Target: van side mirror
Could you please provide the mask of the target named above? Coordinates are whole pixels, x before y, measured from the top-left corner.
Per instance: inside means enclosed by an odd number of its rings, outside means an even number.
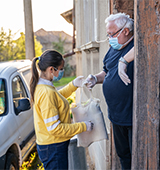
[[[30,109],[31,107],[30,101],[29,98],[22,98],[24,99],[20,99],[18,102],[18,106],[19,107],[15,108],[15,112],[17,116],[21,111],[25,111]]]

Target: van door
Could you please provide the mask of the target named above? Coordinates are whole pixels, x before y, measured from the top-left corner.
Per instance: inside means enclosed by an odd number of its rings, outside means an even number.
[[[31,107],[31,109],[26,111],[20,112],[17,116],[14,109],[13,110],[15,117],[19,127],[20,136],[21,146],[21,150],[23,147],[29,139],[30,138],[34,135],[33,115],[33,111]],[[12,92],[13,108],[18,107],[18,101],[21,99],[25,98],[29,98],[29,92],[26,83],[26,81],[24,81],[21,75],[17,72],[13,74],[11,80]]]

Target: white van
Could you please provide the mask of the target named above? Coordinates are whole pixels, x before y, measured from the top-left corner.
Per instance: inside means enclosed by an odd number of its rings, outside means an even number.
[[[29,81],[30,83],[31,73],[30,69],[31,67],[31,60],[20,60],[18,61],[0,62],[0,169],[19,169],[23,161],[31,150],[35,145],[35,134],[33,120],[33,111],[30,104]]]

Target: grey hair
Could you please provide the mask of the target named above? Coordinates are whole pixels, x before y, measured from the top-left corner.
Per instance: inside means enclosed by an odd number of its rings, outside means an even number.
[[[134,21],[131,17],[130,19],[130,16],[125,14],[126,13],[119,13],[115,14],[112,14],[108,17],[105,19],[105,23],[107,26],[108,22],[113,21],[114,21],[114,22],[120,30],[122,28],[127,28],[131,31],[134,30]]]

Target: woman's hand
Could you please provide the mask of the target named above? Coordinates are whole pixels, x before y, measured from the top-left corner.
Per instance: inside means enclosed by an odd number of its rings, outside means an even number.
[[[84,80],[84,76],[79,76],[72,81],[74,86],[77,87],[82,87],[83,82]]]
[[[93,126],[94,126],[93,122],[89,121],[84,121],[85,125],[86,123],[87,131],[92,131],[93,130]]]

